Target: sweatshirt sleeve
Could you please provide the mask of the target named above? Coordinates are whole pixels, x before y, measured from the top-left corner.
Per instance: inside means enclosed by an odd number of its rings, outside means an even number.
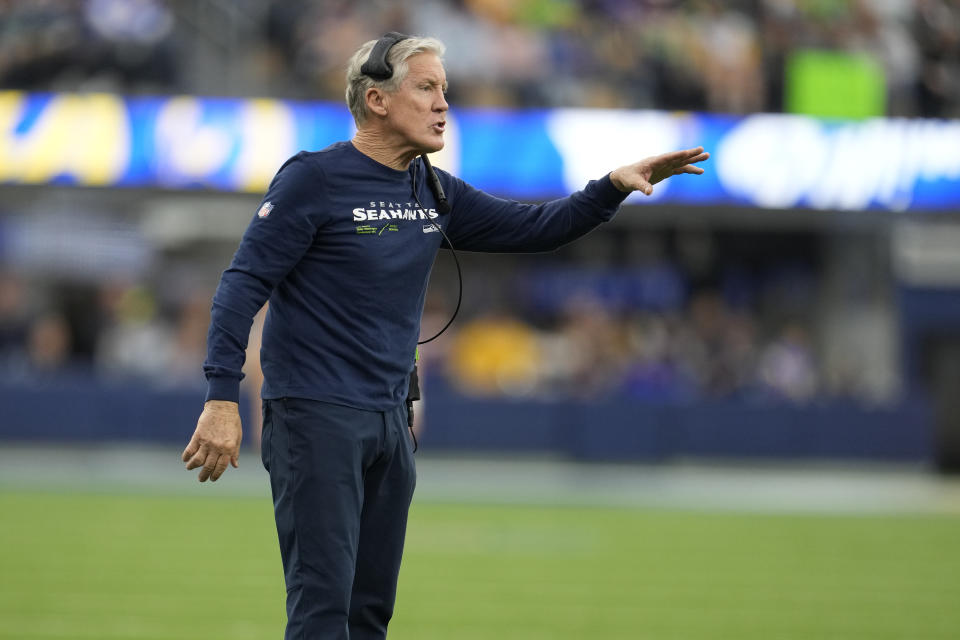
[[[452,210],[447,233],[456,249],[489,252],[530,252],[551,251],[584,235],[602,223],[610,220],[628,194],[620,191],[612,183],[608,175],[598,180],[590,181],[585,188],[567,197],[540,204],[525,204],[492,196],[471,186],[459,179],[445,174],[449,176]]]
[[[207,357],[203,367],[208,384],[206,400],[226,400],[237,402],[246,349],[253,318],[270,296],[274,288],[297,263],[311,245],[321,223],[318,205],[322,189],[322,173],[307,158],[300,154],[290,159],[279,170],[244,235],[229,267],[222,275],[213,300],[207,346]]]

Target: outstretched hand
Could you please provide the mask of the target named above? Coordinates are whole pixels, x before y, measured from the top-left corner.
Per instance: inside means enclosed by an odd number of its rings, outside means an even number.
[[[193,436],[182,454],[182,459],[189,470],[202,467],[198,475],[199,482],[208,480],[215,481],[224,473],[229,463],[238,468],[239,449],[242,438],[242,429],[238,406],[235,402],[211,400],[206,402]]]
[[[703,168],[697,167],[692,165],[709,159],[710,154],[704,152],[703,146],[691,149],[671,152],[656,156],[650,157],[633,164],[623,166],[610,173],[610,179],[616,188],[625,192],[640,191],[646,195],[651,195],[653,191],[653,185],[673,175],[686,174],[700,175],[704,172]]]

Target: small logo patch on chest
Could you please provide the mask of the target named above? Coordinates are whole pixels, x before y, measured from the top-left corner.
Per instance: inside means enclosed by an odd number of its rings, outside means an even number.
[[[258,217],[263,218],[268,217],[271,212],[274,208],[274,205],[268,201],[263,204],[260,208],[257,213]]]
[[[358,225],[356,228],[356,233],[363,235],[371,235],[369,234],[381,235],[385,232],[395,232],[399,231],[398,225],[388,223],[379,226],[365,225]]]

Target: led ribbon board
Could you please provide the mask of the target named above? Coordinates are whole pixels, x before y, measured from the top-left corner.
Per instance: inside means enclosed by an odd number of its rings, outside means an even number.
[[[450,115],[446,149],[435,156],[437,166],[450,170],[478,188],[503,196],[522,199],[552,198],[569,193],[619,165],[670,150],[703,144],[712,154],[705,176],[681,176],[659,184],[650,198],[634,194],[629,202],[850,210],[960,210],[960,121],[876,118],[856,121],[826,120],[794,115],[761,114],[739,117],[680,112],[566,109],[528,110],[458,109]],[[318,149],[353,136],[354,124],[345,106],[333,103],[195,97],[191,96],[128,98],[105,94],[32,94],[0,91],[0,183],[163,188],[263,192],[280,164],[300,149]]]

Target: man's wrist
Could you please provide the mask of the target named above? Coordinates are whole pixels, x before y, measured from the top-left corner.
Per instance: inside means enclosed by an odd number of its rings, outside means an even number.
[[[632,189],[624,184],[616,173],[620,170],[618,168],[617,170],[611,171],[608,175],[611,182],[616,189],[622,192],[626,193],[630,193]]]
[[[600,179],[594,182],[591,195],[603,208],[607,209],[616,210],[624,201],[629,196],[629,192],[625,192],[617,188],[609,174],[607,174]]]
[[[227,400],[207,400],[204,404],[204,409],[218,410],[237,411],[239,408],[239,403]]]

